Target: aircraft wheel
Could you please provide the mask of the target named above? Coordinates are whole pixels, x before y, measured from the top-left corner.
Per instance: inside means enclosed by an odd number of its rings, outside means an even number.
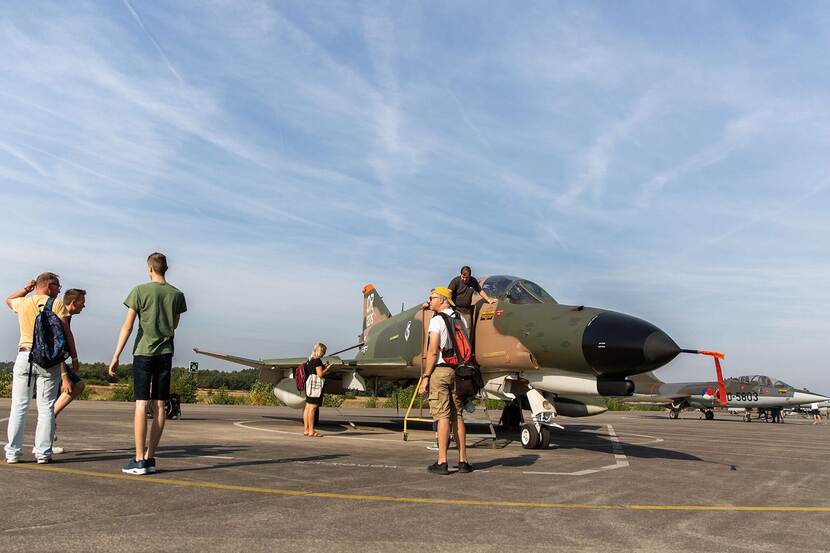
[[[706,410],[704,415],[706,420],[713,420],[714,418],[714,412],[710,410]]]
[[[677,410],[671,409],[669,412],[669,418],[674,419],[678,419],[679,417],[679,411]]]
[[[749,413],[745,413],[744,417],[744,421],[747,422],[751,422],[751,414]]]
[[[536,429],[535,425],[527,423],[522,425],[521,434],[521,442],[524,449],[538,449],[540,442],[540,437],[539,433]]]
[[[540,432],[540,438],[539,449],[549,449],[552,433],[550,428],[542,426]]]

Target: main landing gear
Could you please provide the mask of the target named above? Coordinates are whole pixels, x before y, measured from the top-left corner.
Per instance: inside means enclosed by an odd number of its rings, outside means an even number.
[[[704,415],[705,420],[713,420],[714,418],[714,412],[710,409],[703,411]]]

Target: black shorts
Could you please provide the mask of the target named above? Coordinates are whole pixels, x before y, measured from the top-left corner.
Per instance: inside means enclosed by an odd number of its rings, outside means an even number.
[[[309,404],[313,405],[322,406],[323,402],[323,398],[324,396],[322,393],[319,397],[315,398],[313,398],[306,396],[306,402]]]
[[[133,367],[134,391],[134,400],[168,400],[170,395],[172,360],[172,354],[163,354],[156,356],[134,356]]]

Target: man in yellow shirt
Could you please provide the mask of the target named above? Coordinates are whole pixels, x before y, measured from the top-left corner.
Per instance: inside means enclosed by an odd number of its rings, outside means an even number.
[[[25,420],[34,385],[37,392],[38,419],[36,428],[34,452],[38,463],[50,463],[52,455],[52,439],[55,424],[54,405],[58,395],[60,378],[60,364],[47,369],[31,363],[33,379],[29,377],[31,351],[33,347],[35,320],[49,300],[53,299],[52,310],[60,319],[75,372],[79,368],[74,339],[67,323],[68,313],[62,301],[57,298],[61,287],[58,275],[46,271],[21,289],[11,294],[6,300],[7,305],[17,314],[20,332],[18,351],[13,370],[13,376],[11,410],[8,422],[8,442],[4,448],[7,463],[17,463],[22,453],[22,442]],[[69,378],[62,383],[69,390]]]

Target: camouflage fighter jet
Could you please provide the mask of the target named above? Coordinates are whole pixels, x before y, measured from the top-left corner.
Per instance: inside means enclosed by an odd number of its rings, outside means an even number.
[[[623,400],[628,403],[639,403],[662,404],[668,406],[670,419],[678,419],[681,410],[688,408],[700,410],[708,421],[714,419],[714,407],[730,409],[744,409],[744,420],[750,423],[753,409],[757,411],[769,408],[780,407],[784,408],[824,401],[830,398],[801,389],[797,389],[783,382],[764,375],[752,375],[729,378],[725,379],[726,404],[715,405],[719,395],[717,382],[694,382],[666,383],[657,378],[653,373],[649,372],[631,377],[635,385],[634,396]]]
[[[701,353],[695,350],[682,350],[666,333],[647,321],[622,313],[582,306],[560,305],[540,286],[529,280],[512,276],[497,275],[481,280],[484,291],[497,301],[492,305],[478,299],[473,315],[472,341],[476,360],[484,376],[486,397],[510,402],[506,409],[515,420],[521,417],[521,404],[528,405],[533,419],[522,426],[521,441],[525,448],[547,447],[555,416],[580,417],[602,413],[608,408],[583,399],[587,396],[630,396],[636,385],[627,377],[660,368],[682,352]],[[359,351],[352,360],[330,355],[323,360],[332,363],[343,380],[327,379],[326,392],[338,393],[345,389],[365,391],[369,382],[390,381],[408,385],[418,382],[425,364],[428,323],[434,313],[417,306],[393,316],[373,285],[363,287],[363,330],[359,337]],[[304,405],[304,395],[296,389],[292,369],[306,358],[291,358],[256,360],[194,349],[197,353],[260,369],[260,379],[273,385],[274,394],[287,405],[298,408]]]

